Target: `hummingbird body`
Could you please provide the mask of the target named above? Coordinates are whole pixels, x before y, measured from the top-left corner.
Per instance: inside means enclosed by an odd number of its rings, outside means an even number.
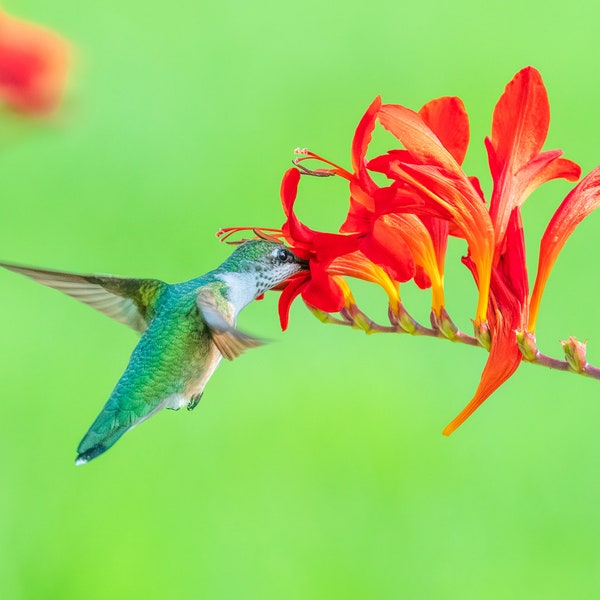
[[[78,446],[77,464],[84,464],[106,451],[126,432],[163,409],[194,408],[201,396],[205,386],[224,356],[231,361],[247,348],[261,345],[260,341],[235,328],[238,313],[257,296],[307,266],[282,244],[263,240],[252,240],[243,244],[219,268],[189,282],[171,285],[155,280],[122,279],[109,276],[83,275],[35,269],[0,263],[4,267],[21,273],[79,299],[110,316],[142,332],[142,336],[132,354],[127,367],[102,410]]]

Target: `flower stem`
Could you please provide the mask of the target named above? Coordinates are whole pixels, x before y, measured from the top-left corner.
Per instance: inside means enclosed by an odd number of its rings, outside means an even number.
[[[588,363],[583,368],[581,371],[577,371],[572,368],[566,360],[562,360],[551,357],[539,352],[534,359],[526,362],[547,367],[551,369],[571,372],[577,374],[596,379],[600,379],[600,368],[594,366]]]
[[[589,377],[596,379],[600,379],[600,368],[587,364],[584,369],[582,374]]]
[[[524,359],[526,363],[527,362],[537,365],[544,366],[548,368],[556,370],[569,371],[571,370],[567,361],[554,358],[544,354],[538,352],[534,358],[530,360]]]
[[[423,336],[449,340],[453,342],[487,349],[476,338],[465,333],[456,328],[451,337],[445,332],[436,327],[437,321],[432,319],[433,327],[427,327],[419,323],[401,306],[400,314],[389,312],[390,325],[382,325],[369,318],[355,303],[342,309],[339,314],[341,318],[335,317],[329,313],[325,313],[309,307],[313,313],[321,322],[348,326],[365,331],[366,334],[389,333],[410,334],[416,336]],[[567,360],[558,359],[542,353],[537,348],[529,347],[533,352],[523,357],[523,361],[555,370],[565,371],[600,380],[600,368],[586,363],[578,370],[574,369]],[[445,318],[451,323],[450,317],[445,313]],[[534,345],[536,339],[531,335]]]

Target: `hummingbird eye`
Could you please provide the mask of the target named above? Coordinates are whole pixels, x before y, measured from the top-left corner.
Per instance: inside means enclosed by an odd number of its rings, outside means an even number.
[[[286,248],[282,248],[277,251],[277,252],[276,256],[279,261],[283,263],[292,262],[294,257],[293,258],[293,254]]]

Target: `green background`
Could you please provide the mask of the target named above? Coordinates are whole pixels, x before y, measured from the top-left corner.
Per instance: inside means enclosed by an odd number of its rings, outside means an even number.
[[[1,598],[301,598],[588,598],[600,595],[600,502],[599,463],[600,382],[525,365],[449,440],[440,431],[473,395],[485,360],[485,352],[436,340],[365,334],[321,324],[298,301],[285,335],[278,328],[275,293],[245,310],[241,326],[274,342],[219,368],[196,412],[164,412],[127,436],[105,456],[80,469],[73,465],[76,445],[112,390],[136,341],[135,333],[58,293],[4,271],[0,275],[0,591]],[[440,95],[460,95],[471,116],[472,142],[465,167],[490,190],[482,138],[489,132],[493,107],[505,84],[523,65],[536,65],[546,81],[553,113],[547,149],[560,147],[587,172],[599,163],[598,2],[415,2],[197,2],[150,3],[138,1],[10,0],[5,9],[63,32],[77,48],[76,67],[62,112],[52,123],[32,124],[0,116],[0,258],[31,265],[182,281],[216,266],[230,251],[213,237],[220,226],[282,224],[277,188],[296,146],[305,146],[347,166],[353,129],[374,95],[415,108]],[[560,357],[559,340],[571,335],[590,340],[590,362],[600,363],[600,326],[597,307],[600,215],[592,215],[569,241],[551,277],[540,313],[538,340],[544,351]],[[342,181],[313,180],[302,183],[298,212],[314,227],[333,228],[343,219],[348,193]],[[447,283],[449,313],[467,331],[475,308],[476,291],[459,259],[465,246],[455,242],[450,249]],[[553,181],[529,199],[524,216],[533,270],[540,233],[570,185]],[[402,292],[408,309],[420,318],[428,316],[428,295],[405,285]],[[357,297],[377,317],[385,311],[382,292],[358,285]]]

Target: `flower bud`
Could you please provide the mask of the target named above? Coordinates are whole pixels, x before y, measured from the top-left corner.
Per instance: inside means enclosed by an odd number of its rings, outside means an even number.
[[[431,326],[439,331],[447,338],[451,340],[456,340],[458,329],[449,316],[445,308],[441,308],[438,315],[434,310],[430,315]]]
[[[528,331],[515,331],[518,346],[525,360],[532,361],[538,356],[538,352],[535,335]]]
[[[586,354],[586,346],[587,342],[579,342],[575,337],[571,336],[565,341],[561,341],[566,360],[572,370],[578,373],[583,373],[587,365]]]
[[[389,309],[388,314],[390,322],[395,326],[399,326],[404,332],[412,334],[416,333],[417,326],[416,322],[404,308],[400,302],[396,310]]]
[[[473,321],[474,329],[474,335],[477,340],[482,347],[489,351],[491,346],[491,337],[489,327],[487,323],[488,322],[476,320]]]

